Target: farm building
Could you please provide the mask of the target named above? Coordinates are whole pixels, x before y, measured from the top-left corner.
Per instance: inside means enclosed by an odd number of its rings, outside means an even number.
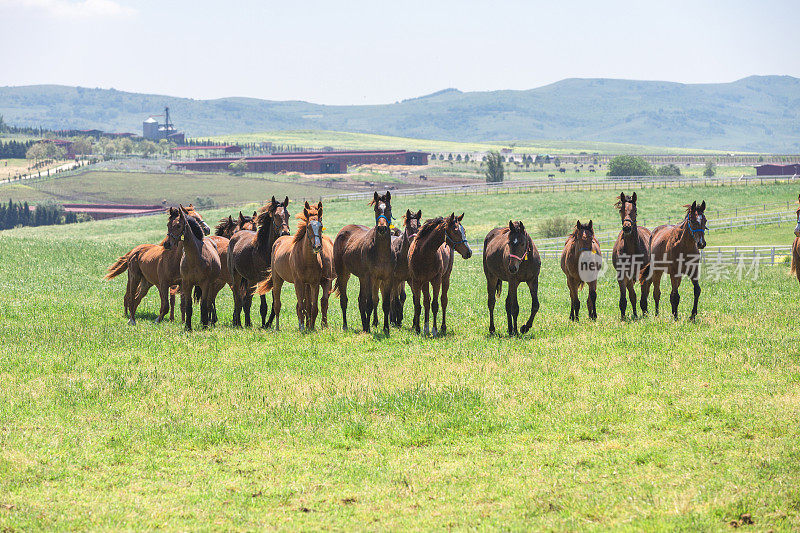
[[[285,152],[262,156],[254,156],[242,158],[221,157],[215,158],[202,158],[191,161],[172,161],[175,167],[188,170],[203,171],[227,171],[231,163],[242,159],[246,164],[248,172],[270,172],[291,171],[309,174],[323,174],[346,173],[348,165],[375,164],[398,165],[426,165],[428,154],[424,152],[408,152],[404,150],[379,151],[317,152]]]
[[[787,164],[785,165],[771,164],[762,165],[756,166],[756,175],[759,176],[800,175],[800,164]]]
[[[166,107],[163,115],[156,115],[148,117],[143,123],[142,129],[144,138],[153,141],[157,142],[164,139],[180,144],[185,144],[185,134],[182,132],[178,132],[170,121],[169,107]],[[164,116],[165,120],[163,124],[159,123],[155,116]]]
[[[242,152],[242,148],[240,146],[232,145],[200,145],[196,146],[179,146],[171,148],[171,151],[181,156],[185,151],[186,155],[193,153],[200,153],[205,155],[220,154],[218,155],[227,154],[238,154]]]

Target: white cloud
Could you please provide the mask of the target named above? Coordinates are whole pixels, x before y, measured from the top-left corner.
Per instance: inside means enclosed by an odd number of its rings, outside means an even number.
[[[136,14],[136,10],[112,0],[0,0],[0,6],[13,6],[33,9],[44,12],[52,17],[63,18],[82,19],[89,18],[128,17]]]

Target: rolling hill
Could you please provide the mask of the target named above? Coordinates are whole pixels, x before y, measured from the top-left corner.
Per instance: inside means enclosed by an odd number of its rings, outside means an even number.
[[[800,79],[787,76],[753,76],[729,83],[697,84],[609,79],[568,79],[539,88],[521,91],[462,92],[453,88],[392,104],[363,106],[329,106],[297,101],[273,101],[237,97],[201,100],[124,92],[112,89],[93,89],[52,85],[0,87],[0,112],[7,123],[55,128],[99,128],[104,130],[141,132],[141,120],[169,105],[177,126],[193,136],[278,130],[335,130],[454,141],[573,140],[716,149],[773,152],[800,152]]]

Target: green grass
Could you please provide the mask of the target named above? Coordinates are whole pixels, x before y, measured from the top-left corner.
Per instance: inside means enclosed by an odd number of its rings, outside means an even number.
[[[38,201],[49,199],[64,203],[74,202],[97,203],[160,203],[164,199],[171,203],[190,201],[197,197],[213,197],[219,205],[236,205],[245,203],[257,198],[267,200],[271,195],[282,196],[287,195],[293,198],[311,198],[337,193],[336,189],[292,182],[285,179],[272,180],[270,175],[256,177],[209,173],[192,174],[188,173],[152,173],[97,171],[90,171],[68,177],[26,181],[22,183],[0,184],[0,196],[5,202],[9,197],[16,201]]]
[[[618,318],[616,283],[608,276],[599,285],[598,322],[569,323],[566,285],[555,258],[546,258],[540,280],[541,309],[530,334],[521,339],[487,336],[486,290],[479,256],[456,261],[450,294],[449,335],[438,339],[419,338],[405,328],[388,338],[342,331],[337,299],[331,300],[331,329],[299,336],[294,318],[294,291],[285,287],[281,333],[230,329],[231,298],[227,288],[217,300],[222,324],[210,331],[183,334],[180,324],[152,324],[157,297],[147,295],[137,327],[128,327],[122,314],[123,279],[101,281],[105,268],[131,245],[161,239],[165,229],[162,215],[58,227],[19,229],[0,233],[0,527],[9,530],[62,529],[304,529],[723,530],[743,513],[751,513],[757,529],[796,530],[800,525],[800,433],[800,335],[796,326],[798,285],[783,266],[762,269],[760,280],[704,281],[698,322],[687,322],[691,289],[683,284],[680,321],[661,316],[623,324]],[[618,221],[607,197],[594,192],[394,200],[394,215],[421,207],[425,216],[464,209],[470,239],[512,216],[531,223],[555,213],[586,213],[600,221]],[[640,211],[663,219],[688,198],[703,197],[721,208],[778,200],[796,193],[789,186],[642,191]],[[348,222],[369,222],[371,209],[363,201],[327,203],[325,214],[329,235]],[[505,325],[502,297],[496,309],[501,332]],[[531,300],[521,291],[522,316],[527,317]],[[350,317],[357,320],[352,281]],[[204,213],[212,221],[230,210]]]
[[[210,137],[213,141],[229,143],[248,143],[269,141],[284,145],[290,144],[312,148],[322,148],[327,146],[346,149],[402,149],[435,152],[465,152],[495,150],[501,147],[513,148],[516,153],[569,154],[584,152],[606,154],[710,154],[722,152],[710,150],[664,147],[605,142],[536,140],[504,141],[478,143],[431,140],[361,133],[330,131],[297,130],[295,131],[275,131],[222,135]]]

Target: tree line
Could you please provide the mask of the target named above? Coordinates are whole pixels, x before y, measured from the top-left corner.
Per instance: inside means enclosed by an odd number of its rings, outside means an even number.
[[[36,142],[32,140],[26,141],[20,141],[12,140],[7,142],[0,141],[0,159],[25,159],[28,151]]]
[[[33,209],[27,202],[19,203],[9,199],[8,203],[0,203],[0,230],[10,229],[21,226],[39,226],[75,223],[85,219],[86,215],[80,217],[75,213],[65,211],[64,207],[52,201],[46,201],[38,204]]]

